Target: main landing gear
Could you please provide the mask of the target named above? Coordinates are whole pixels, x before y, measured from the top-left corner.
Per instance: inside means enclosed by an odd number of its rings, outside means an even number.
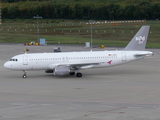
[[[78,72],[76,74],[77,77],[82,77],[82,73]],[[75,75],[75,72],[71,72],[68,74],[72,75]]]
[[[82,77],[82,73],[79,72],[77,73],[76,74],[77,77]]]
[[[27,78],[26,72],[27,71],[23,70],[24,74],[22,77],[25,79],[26,78]]]

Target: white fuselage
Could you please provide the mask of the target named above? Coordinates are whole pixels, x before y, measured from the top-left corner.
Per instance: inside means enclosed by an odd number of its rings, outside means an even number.
[[[152,55],[152,52],[148,51],[91,51],[87,52],[72,52],[52,53],[42,53],[26,54],[22,54],[12,57],[9,61],[4,64],[4,67],[9,69],[16,70],[45,70],[49,69],[53,70],[55,67],[60,66],[80,65],[81,67],[78,69],[84,69],[96,67],[107,67],[121,64],[135,60],[145,57],[147,55]],[[137,57],[136,55],[138,54],[139,56]]]

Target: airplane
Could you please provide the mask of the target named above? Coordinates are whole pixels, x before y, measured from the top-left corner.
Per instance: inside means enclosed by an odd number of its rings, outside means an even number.
[[[127,63],[131,61],[138,60],[145,57],[153,55],[153,52],[149,51],[145,51],[145,47],[147,42],[150,26],[145,25],[147,26],[142,26],[140,29],[125,48],[121,50],[109,51],[95,51],[75,52],[68,52],[48,53],[26,53],[14,56],[10,60],[5,63],[4,62],[4,67],[11,70],[16,70],[23,71],[23,73],[24,71],[23,78],[27,78],[26,71],[41,70],[45,70],[46,73],[52,73],[56,76],[69,75],[75,75],[75,73],[77,77],[82,77],[82,72],[81,74],[80,70],[92,68],[98,68],[109,67],[122,64]]]

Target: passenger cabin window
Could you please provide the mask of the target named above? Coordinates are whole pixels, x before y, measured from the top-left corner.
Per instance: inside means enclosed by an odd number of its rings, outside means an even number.
[[[18,59],[10,59],[10,61],[18,61]]]

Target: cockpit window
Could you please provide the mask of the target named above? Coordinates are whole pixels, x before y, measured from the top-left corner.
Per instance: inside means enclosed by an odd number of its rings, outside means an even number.
[[[10,61],[18,61],[18,59],[10,59]]]

